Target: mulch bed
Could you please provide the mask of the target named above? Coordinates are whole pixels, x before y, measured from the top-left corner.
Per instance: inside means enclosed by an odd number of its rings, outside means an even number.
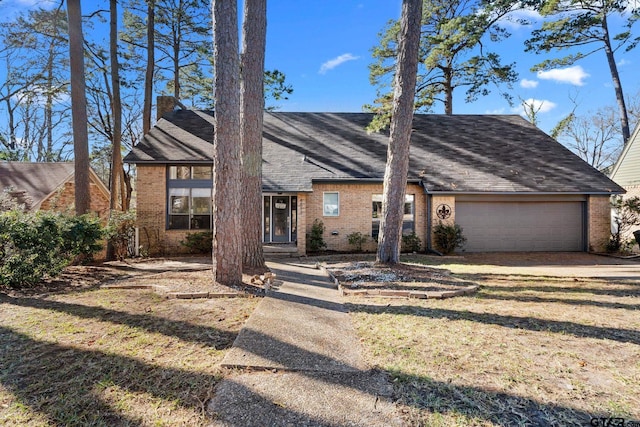
[[[365,295],[400,296],[421,298],[443,298],[467,294],[477,290],[477,285],[451,276],[449,270],[433,268],[417,265],[400,263],[393,265],[377,265],[373,262],[367,261],[340,263],[328,265],[327,269],[335,278],[344,294]]]

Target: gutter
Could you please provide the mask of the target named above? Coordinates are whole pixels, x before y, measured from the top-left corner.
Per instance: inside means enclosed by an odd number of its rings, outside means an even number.
[[[433,191],[429,193],[431,194],[451,196],[462,195],[511,195],[509,196],[518,195],[528,195],[532,196],[543,195],[604,195],[610,196],[616,194],[625,194],[622,192],[617,191],[583,192],[543,192],[535,191],[537,192],[517,191],[491,191],[487,192],[477,191]],[[426,188],[424,192],[427,192]]]

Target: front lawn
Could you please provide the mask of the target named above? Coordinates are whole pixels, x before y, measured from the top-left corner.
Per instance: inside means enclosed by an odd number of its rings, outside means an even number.
[[[458,276],[482,285],[478,294],[444,300],[380,299],[349,297],[347,301],[370,364],[390,373],[403,416],[408,425],[445,426],[506,426],[589,425],[591,417],[617,417],[640,422],[640,283],[636,281],[616,281],[520,275],[478,274],[479,269],[461,265]]]
[[[147,290],[80,289],[67,292],[57,291],[49,296],[7,295],[0,293],[0,425],[15,426],[34,426],[55,425],[76,426],[93,425],[112,426],[116,425],[197,426],[210,422],[205,413],[206,403],[224,373],[217,366],[257,302],[257,298],[216,299],[206,300],[169,300]]]

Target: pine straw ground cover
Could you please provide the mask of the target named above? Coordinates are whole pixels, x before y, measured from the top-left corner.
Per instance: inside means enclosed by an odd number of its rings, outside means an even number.
[[[458,276],[482,285],[477,294],[443,300],[426,300],[349,297],[347,302],[370,364],[390,373],[401,410],[408,425],[442,426],[588,426],[592,417],[619,417],[640,422],[640,284],[636,281],[610,281],[595,279],[470,273],[470,268],[445,259],[436,263],[438,267],[450,268]],[[420,262],[419,257],[412,257],[411,262]],[[482,271],[482,266],[475,266],[474,271]]]
[[[253,310],[259,298],[180,300],[163,298],[156,293],[146,290],[98,289],[97,285],[103,282],[112,282],[132,273],[107,267],[79,267],[69,269],[62,278],[39,289],[39,294],[0,293],[0,425],[15,426],[40,426],[57,425],[74,426],[95,425],[110,426],[143,425],[190,426],[205,425],[211,422],[204,412],[214,387],[225,374],[217,365],[233,342],[242,325]],[[211,276],[211,271],[185,273],[183,286],[190,286]],[[175,284],[182,280],[174,275],[170,282]],[[134,284],[138,279],[130,277],[127,281]]]

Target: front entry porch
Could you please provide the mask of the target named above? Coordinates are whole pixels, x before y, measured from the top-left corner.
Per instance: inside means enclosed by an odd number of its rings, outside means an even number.
[[[279,245],[293,246],[295,248],[298,236],[297,195],[285,194],[263,194],[263,240],[265,247],[275,247]]]
[[[284,244],[263,244],[263,254],[266,256],[274,256],[291,257],[298,256],[298,249],[296,243],[286,243]]]

